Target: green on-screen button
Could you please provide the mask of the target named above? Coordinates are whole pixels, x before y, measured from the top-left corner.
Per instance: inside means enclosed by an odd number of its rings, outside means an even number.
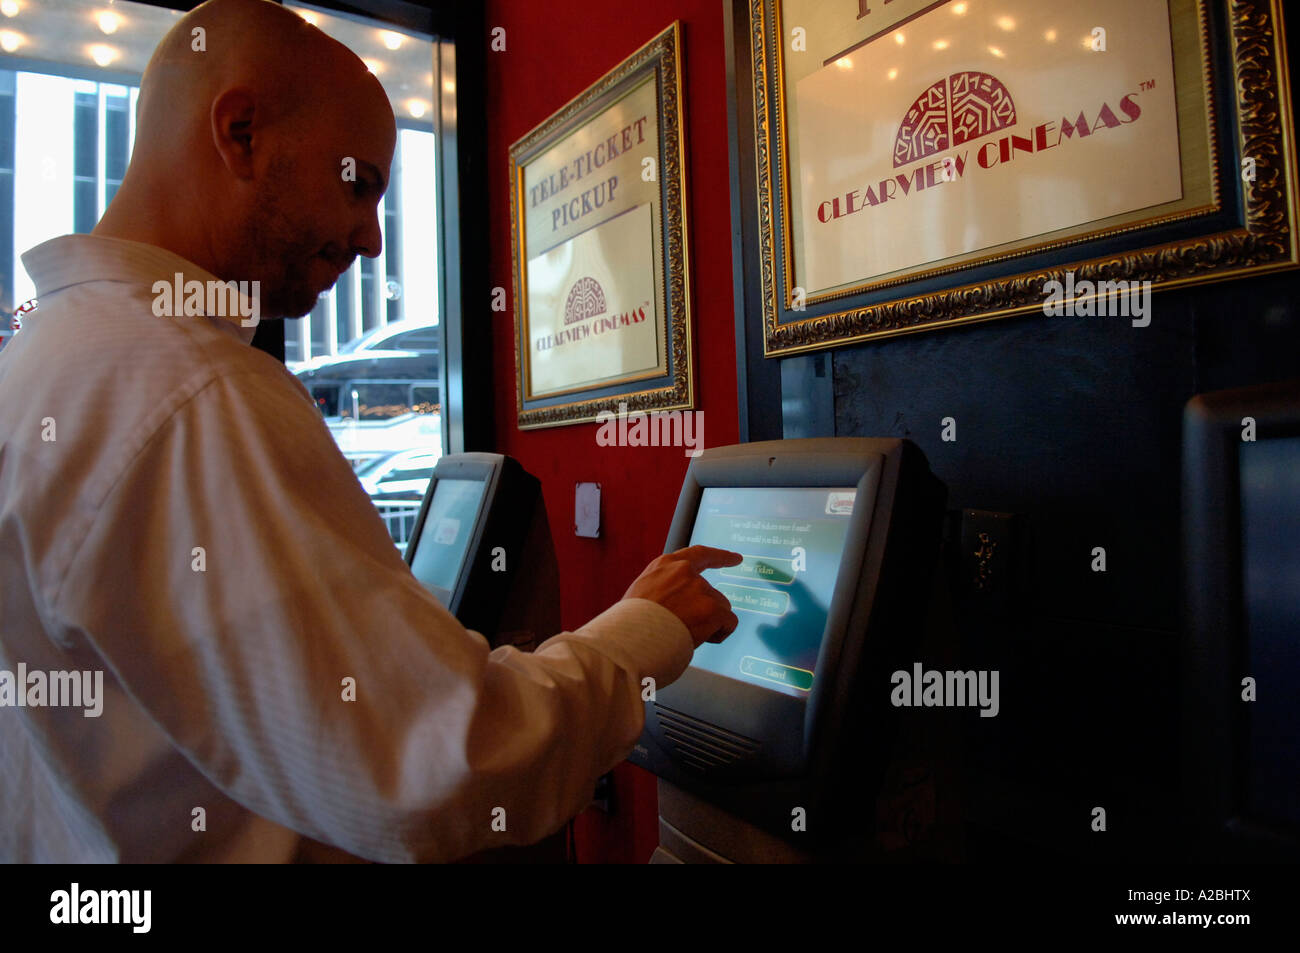
[[[741,564],[718,570],[721,575],[737,578],[758,579],[780,584],[789,584],[794,581],[793,558],[759,557],[745,555]]]
[[[805,691],[810,690],[813,680],[813,672],[780,663],[745,655],[740,661],[740,669],[743,674],[792,687]]]

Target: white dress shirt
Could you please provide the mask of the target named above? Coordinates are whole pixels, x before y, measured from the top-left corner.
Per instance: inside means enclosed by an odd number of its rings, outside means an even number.
[[[482,635],[465,630],[412,576],[304,387],[281,363],[249,345],[253,332],[236,317],[155,317],[153,283],[213,277],[163,248],[85,235],[57,237],[22,256],[37,287],[38,306],[0,356],[0,672],[102,671],[101,716],[73,707],[0,707],[0,861],[282,861],[293,857],[304,835],[376,861],[450,860],[486,847],[533,841],[557,829],[589,801],[595,779],[627,755],[643,724],[642,678],[665,685],[684,672],[693,651],[687,628],[672,612],[646,599],[623,600],[575,632],[556,635],[533,654],[490,648]],[[346,679],[355,679],[355,701],[344,700]]]

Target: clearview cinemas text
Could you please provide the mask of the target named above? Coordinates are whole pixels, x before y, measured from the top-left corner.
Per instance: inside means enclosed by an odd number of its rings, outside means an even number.
[[[997,165],[1014,161],[1018,156],[1039,154],[1053,148],[1135,122],[1142,116],[1136,93],[1129,93],[1118,102],[1118,112],[1105,102],[1092,114],[1081,112],[1075,119],[1063,118],[1059,122],[1049,121],[1033,127],[1025,137],[1013,134],[985,142],[975,150],[974,160],[980,168],[990,169]],[[940,185],[961,180],[970,164],[970,149],[923,163],[864,187],[822,201],[817,208],[816,217],[820,223],[827,224],[839,218]]]
[[[535,343],[535,347],[539,352],[607,332],[638,324],[644,321],[650,311],[650,304],[647,300],[638,308],[616,315],[594,317],[583,323],[539,337]]]

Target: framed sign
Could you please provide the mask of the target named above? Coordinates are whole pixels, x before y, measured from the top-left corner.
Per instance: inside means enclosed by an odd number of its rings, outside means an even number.
[[[680,84],[680,31],[676,22],[511,147],[510,160],[518,425],[524,429],[591,421],[603,410],[618,413],[692,408],[694,404]]]
[[[755,276],[761,285],[765,357],[1035,311],[1052,301],[1084,313],[1109,292],[1142,286],[1146,292],[1297,265],[1294,135],[1278,0],[749,0],[733,8],[748,19],[748,86],[736,95],[752,98],[752,141],[741,141],[741,156],[754,170],[748,243],[756,251]]]

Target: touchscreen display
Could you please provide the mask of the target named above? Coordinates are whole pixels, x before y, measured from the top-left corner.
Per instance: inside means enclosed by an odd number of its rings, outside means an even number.
[[[721,644],[705,643],[695,652],[693,666],[797,697],[805,697],[812,688],[814,673],[847,535],[856,492],[855,488],[732,488],[704,487],[690,542],[741,552],[745,560],[737,566],[706,570],[702,576],[729,599],[739,622],[738,629]]]
[[[411,565],[412,572],[418,580],[445,604],[454,589],[477,518],[486,485],[482,480],[439,479],[435,485]]]

